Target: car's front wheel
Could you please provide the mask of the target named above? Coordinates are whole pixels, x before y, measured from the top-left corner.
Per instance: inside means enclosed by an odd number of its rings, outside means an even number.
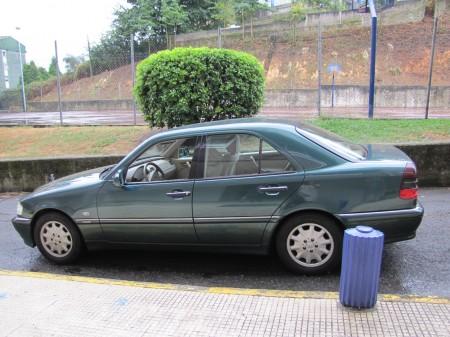
[[[54,212],[50,212],[44,214],[37,219],[34,229],[34,239],[42,255],[43,255],[49,260],[58,264],[65,264],[74,262],[81,254],[84,247],[82,239],[80,234],[74,223],[66,216],[62,214]]]
[[[340,264],[342,239],[343,234],[337,223],[331,218],[318,213],[305,213],[288,218],[283,224],[277,234],[276,241],[276,249],[279,256],[284,265],[294,273],[311,275],[323,273],[335,269]]]

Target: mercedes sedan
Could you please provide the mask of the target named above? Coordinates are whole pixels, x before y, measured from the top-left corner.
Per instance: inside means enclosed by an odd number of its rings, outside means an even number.
[[[26,244],[38,248],[46,258],[56,263],[72,263],[86,250],[105,247],[143,247],[226,252],[266,254],[275,251],[284,265],[294,273],[313,274],[323,273],[339,266],[344,229],[360,225],[370,226],[383,231],[386,243],[414,238],[424,210],[417,200],[417,182],[415,165],[407,155],[395,147],[383,145],[358,145],[306,123],[292,123],[253,118],[203,123],[173,129],[156,134],[141,144],[116,165],[92,170],[61,178],[39,188],[22,198],[18,204],[17,215],[12,222]]]

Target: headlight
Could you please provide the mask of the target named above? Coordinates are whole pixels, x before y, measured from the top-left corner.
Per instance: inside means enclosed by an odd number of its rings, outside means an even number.
[[[18,201],[16,214],[18,215],[22,215],[23,211],[23,207],[21,203],[19,202]]]

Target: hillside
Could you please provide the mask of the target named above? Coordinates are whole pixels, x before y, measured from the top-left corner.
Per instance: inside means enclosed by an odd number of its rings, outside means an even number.
[[[317,84],[317,33],[299,31],[295,43],[291,36],[273,33],[271,37],[255,39],[252,43],[248,37],[244,42],[239,34],[224,39],[224,47],[250,52],[260,59],[266,69],[267,89],[315,88]],[[431,44],[432,18],[427,17],[421,22],[385,26],[380,25],[378,30],[377,69],[376,81],[378,85],[426,85],[427,81]],[[323,57],[322,84],[331,84],[331,75],[325,70],[329,63],[339,63],[343,69],[336,77],[336,84],[367,85],[368,79],[370,44],[370,28],[335,25],[323,33],[322,53]],[[89,78],[85,78],[62,87],[63,100],[124,99],[130,98],[132,83],[130,65],[106,72]],[[436,49],[433,79],[433,85],[450,85],[450,12],[446,11],[441,18],[436,43]],[[42,97],[42,101],[56,101],[56,88]],[[214,45],[215,40],[211,40],[207,45]],[[39,96],[33,100],[41,100]]]

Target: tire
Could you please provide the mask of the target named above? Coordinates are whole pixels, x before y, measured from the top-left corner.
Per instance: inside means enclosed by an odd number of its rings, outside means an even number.
[[[80,257],[84,250],[84,243],[82,238],[78,229],[71,219],[64,215],[56,212],[50,212],[44,214],[37,219],[33,232],[35,241],[38,248],[42,255],[47,259],[57,264],[67,264],[75,262]]]
[[[290,217],[283,223],[275,238],[276,242],[276,250],[279,257],[286,268],[297,274],[315,275],[321,274],[335,270],[340,264],[341,256],[343,232],[336,221],[324,215],[316,213],[305,213]]]

